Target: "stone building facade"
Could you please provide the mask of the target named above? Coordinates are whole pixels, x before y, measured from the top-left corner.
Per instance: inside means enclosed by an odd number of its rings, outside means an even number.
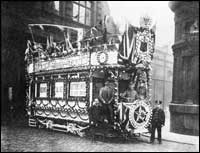
[[[171,122],[170,129],[173,132],[192,135],[199,135],[199,1],[175,1],[169,3],[169,8],[176,14],[174,19],[175,23],[175,43],[172,47],[174,56],[173,79],[173,87],[172,102],[170,105]]]
[[[103,19],[104,15],[109,15],[109,10],[107,2],[103,1],[48,1],[44,2],[40,1],[22,1],[24,2],[16,1],[18,2],[10,1],[2,1],[1,4],[1,45],[2,43],[1,52],[1,115],[1,119],[5,119],[9,116],[11,105],[15,108],[16,113],[21,112],[25,113],[25,70],[24,53],[26,49],[26,44],[28,39],[32,39],[30,33],[28,29],[28,24],[56,24],[60,25],[77,27],[82,28],[86,31],[95,25],[99,23],[101,19]],[[9,100],[9,95],[12,100]],[[36,35],[40,35],[39,33]]]
[[[167,45],[160,47],[156,46],[155,49],[154,57],[152,63],[152,72],[151,91],[152,102],[155,102],[155,100],[159,100],[163,101],[162,106],[166,113],[168,113],[169,104],[172,100],[172,87],[173,69],[173,55],[168,45]]]

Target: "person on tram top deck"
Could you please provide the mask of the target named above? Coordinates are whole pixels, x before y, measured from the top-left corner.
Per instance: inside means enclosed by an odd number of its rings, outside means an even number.
[[[105,86],[100,89],[99,94],[99,99],[102,104],[102,106],[103,110],[107,117],[109,123],[112,124],[114,123],[114,114],[113,105],[114,95],[114,91],[112,87],[111,89],[110,83],[111,82],[107,81],[105,82]]]
[[[129,84],[127,91],[126,89],[125,92],[124,92],[119,95],[123,98],[127,99],[128,102],[132,102],[137,99],[137,91],[133,88],[135,87],[135,83],[131,81]]]

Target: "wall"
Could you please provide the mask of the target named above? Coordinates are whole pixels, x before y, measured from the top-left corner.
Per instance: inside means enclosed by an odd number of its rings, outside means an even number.
[[[173,71],[174,69],[173,80],[173,86],[172,103],[170,103],[170,111],[171,119],[170,130],[173,132],[192,135],[199,135],[199,2],[195,1],[186,2],[180,1],[169,2],[169,6],[175,14],[175,19],[174,17],[175,25],[175,42],[173,46],[172,46],[174,58],[174,64]]]
[[[152,63],[152,78],[151,87],[152,102],[155,102],[155,100],[160,100],[163,102],[162,106],[164,110],[168,111],[168,106],[172,99],[172,85],[173,67],[173,56],[168,47],[169,46],[164,46],[162,47],[156,47],[153,60]]]

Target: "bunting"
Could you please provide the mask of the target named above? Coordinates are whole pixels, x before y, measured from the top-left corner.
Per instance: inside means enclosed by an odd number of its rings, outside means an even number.
[[[47,39],[46,49],[47,51],[50,47],[50,44],[48,36]]]

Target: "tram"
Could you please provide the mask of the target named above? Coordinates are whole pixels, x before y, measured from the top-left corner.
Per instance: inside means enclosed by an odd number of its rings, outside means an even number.
[[[106,80],[110,80],[110,85],[114,92],[113,104],[114,116],[114,122],[111,126],[108,122],[104,122],[110,126],[103,126],[108,127],[119,135],[124,133],[133,134],[148,132],[152,114],[152,108],[150,91],[151,69],[151,62],[153,57],[155,42],[155,30],[150,25],[151,20],[146,17],[142,17],[140,27],[135,27],[130,24],[126,24],[126,31],[122,34],[108,34],[97,37],[93,36],[87,37],[83,37],[83,29],[59,25],[47,24],[29,24],[28,26],[32,35],[32,40],[27,40],[27,48],[25,52],[25,58],[27,65],[27,81],[28,87],[26,92],[27,98],[28,125],[32,127],[45,128],[68,133],[72,133],[81,136],[87,135],[88,131],[95,126],[89,110],[96,105],[96,101],[99,97],[99,90],[103,87]],[[134,89],[138,94],[137,99],[125,98],[121,96],[128,86],[130,81],[134,82]],[[97,125],[96,129],[100,128],[106,130]],[[38,32],[43,37],[38,37]]]

